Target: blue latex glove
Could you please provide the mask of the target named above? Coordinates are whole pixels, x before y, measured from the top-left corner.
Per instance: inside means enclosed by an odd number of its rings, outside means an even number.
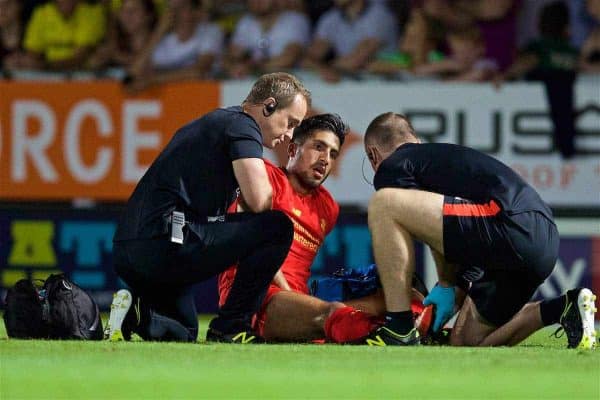
[[[438,284],[435,285],[428,296],[423,300],[423,305],[427,306],[432,304],[435,305],[435,318],[433,326],[433,332],[439,331],[443,326],[452,316],[454,312],[455,300],[455,290],[454,286],[448,287],[443,287]]]

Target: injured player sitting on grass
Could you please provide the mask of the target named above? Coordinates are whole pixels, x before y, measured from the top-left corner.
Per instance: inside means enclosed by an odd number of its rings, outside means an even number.
[[[385,310],[381,293],[343,303],[324,301],[309,294],[308,282],[312,263],[325,237],[332,229],[338,217],[339,207],[330,194],[322,185],[334,166],[347,132],[347,127],[338,115],[322,114],[305,119],[295,130],[288,151],[288,160],[285,167],[279,168],[265,160],[265,164],[273,190],[273,209],[281,210],[292,220],[294,227],[294,239],[288,255],[267,292],[260,311],[254,317],[254,329],[268,341],[306,342],[325,338],[329,342],[343,343],[355,341],[365,336],[381,322],[377,315],[382,315]],[[219,276],[219,288],[220,304],[224,304],[234,279],[236,271],[234,266]],[[245,211],[243,199],[239,198],[229,211]],[[416,292],[415,310],[420,312],[422,296]]]

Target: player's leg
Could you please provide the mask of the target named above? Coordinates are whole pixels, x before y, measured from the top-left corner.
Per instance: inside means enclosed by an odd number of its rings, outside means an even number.
[[[378,190],[370,201],[368,213],[369,227],[372,238],[374,254],[384,292],[387,311],[386,329],[404,335],[411,333],[414,326],[410,309],[412,278],[414,271],[414,248],[413,239],[419,239],[443,254],[443,232],[442,225],[444,196],[438,194],[416,190],[394,189],[389,189]]]
[[[464,311],[457,322],[458,329],[453,330],[451,343],[458,345],[515,345],[543,326],[559,322],[568,333],[570,347],[589,346],[595,343],[593,326],[594,300],[592,293],[586,289],[569,290],[566,295],[539,303],[527,303],[533,295],[538,287],[552,272],[557,258],[559,237],[555,225],[539,213],[532,212],[503,217],[500,221],[502,229],[496,229],[503,234],[493,241],[494,245],[508,241],[512,251],[503,252],[502,261],[507,262],[507,267],[495,270],[486,270],[482,279],[473,283],[469,291],[469,300],[463,307]],[[490,262],[498,264],[497,251],[489,254]]]
[[[257,322],[263,327],[259,330],[268,341],[303,342],[325,338],[331,342],[340,343],[354,342],[367,336],[371,330],[380,323],[379,319],[371,315],[339,302],[327,302],[315,297],[291,291],[277,291],[269,301],[263,312],[259,313]]]
[[[372,294],[358,298],[344,301],[344,304],[360,310],[372,315],[378,315],[380,316],[385,315],[386,309],[385,299],[384,295],[383,290],[377,288],[377,291]]]
[[[384,316],[386,312],[386,308],[384,295],[382,289],[378,289],[373,294],[349,300],[345,300],[344,304],[372,315],[379,316]],[[411,287],[411,308],[414,308],[415,303],[422,303],[425,295],[414,287]]]
[[[201,260],[210,260],[209,264],[216,275],[237,262],[237,271],[226,301],[219,310],[218,316],[210,322],[209,333],[230,332],[241,331],[249,327],[251,317],[259,310],[271,281],[287,255],[293,238],[293,225],[287,216],[281,212],[275,211],[270,211],[265,213],[251,215],[251,220],[236,224],[234,228],[216,234],[210,246],[201,251]],[[242,218],[248,218],[247,214],[242,213],[229,216],[229,221],[234,222]]]
[[[257,312],[266,292],[268,286],[287,254],[293,237],[293,224],[281,211],[268,211],[259,214],[243,213],[226,215],[224,222],[204,223],[191,223],[186,229],[183,245],[169,244],[174,248],[164,266],[159,269],[160,274],[155,274],[164,284],[181,285],[204,281],[220,273],[230,266],[238,263],[237,273],[226,301],[220,309],[217,317],[211,321],[209,332],[212,341],[223,335],[222,341],[228,341],[227,337],[230,333],[234,335],[250,330],[250,323],[252,315]]]
[[[456,346],[476,346],[483,341],[483,339],[496,329],[497,327],[482,318],[479,313],[471,298],[467,296],[464,301],[452,330],[450,337],[450,344]]]
[[[451,334],[450,343],[454,345],[473,346],[508,345],[519,338],[522,334],[532,329],[538,330],[542,325],[538,317],[532,315],[531,306],[524,307],[532,297],[541,281],[537,278],[531,278],[528,274],[515,271],[493,271],[487,270],[482,278],[472,283]]]
[[[544,326],[540,312],[540,302],[528,303],[508,322],[493,331],[477,344],[480,346],[498,346],[500,345],[513,346],[519,343]]]
[[[548,300],[528,303],[507,323],[500,327],[485,338],[480,344],[481,346],[516,345],[543,327],[559,323],[566,332],[569,348],[591,349],[596,347],[596,334],[594,326],[594,315],[597,310],[595,304],[596,297],[589,289],[583,288],[569,290],[563,295]]]
[[[273,296],[266,306],[264,313],[264,324],[262,330],[264,338],[270,341],[287,341],[302,342],[324,338],[324,327],[327,317],[338,308],[344,307],[344,304],[336,302],[327,302],[315,297],[292,291],[277,291]]]
[[[366,336],[372,328],[381,324],[381,318],[375,316],[385,314],[385,306],[382,292],[378,291],[372,295],[350,300],[344,303],[336,302],[328,302],[315,297],[296,292],[278,290],[268,299],[263,311],[257,315],[263,337],[270,341],[296,341],[300,342],[325,338],[336,343],[353,342]],[[412,288],[413,298],[412,309],[415,313],[415,302],[421,303],[424,295]]]
[[[488,322],[480,315],[474,302],[468,296],[461,310],[451,335],[451,344],[458,346],[511,346],[516,345],[543,327],[559,323],[567,334],[569,348],[591,349],[596,347],[596,335],[594,327],[594,315],[596,311],[595,301],[596,297],[589,289],[579,288],[568,291],[563,295],[549,300],[528,303],[506,323],[498,327]]]

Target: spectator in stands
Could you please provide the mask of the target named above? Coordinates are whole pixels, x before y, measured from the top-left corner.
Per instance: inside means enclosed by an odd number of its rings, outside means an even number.
[[[154,0],[123,0],[121,5],[115,13],[114,22],[110,27],[109,32],[103,45],[98,48],[94,54],[90,57],[89,64],[91,68],[96,69],[108,66],[116,66],[127,68],[131,66],[133,62],[139,55],[149,41],[157,20],[157,14]]]
[[[494,76],[497,70],[497,66],[493,60],[485,58],[485,45],[480,32],[476,25],[458,30],[450,31],[447,36],[447,42],[450,54],[444,59],[419,66],[414,71],[416,75],[423,76],[439,76],[447,80],[454,81],[469,81],[473,82],[491,80]]]
[[[521,49],[528,45],[531,42],[538,39],[540,35],[539,30],[539,24],[535,23],[535,21],[539,21],[541,10],[547,5],[557,0],[523,0],[519,13],[517,25],[517,49]]]
[[[223,30],[227,41],[228,41],[232,34],[238,21],[247,11],[247,0],[220,0],[218,1],[213,1],[211,7],[211,11],[214,19]]]
[[[399,42],[399,46],[398,50],[391,52],[380,52],[376,60],[368,65],[367,70],[372,73],[387,75],[394,75],[402,71],[411,71],[418,67],[425,64],[442,60],[444,57],[443,53],[438,50],[438,42],[432,26],[422,9],[417,8],[412,11],[405,27],[403,35]]]
[[[498,84],[503,81],[525,76],[529,79],[542,81],[545,85],[550,111],[555,133],[555,144],[564,158],[571,158],[575,153],[574,141],[575,135],[574,104],[574,86],[578,56],[578,50],[569,43],[569,8],[563,1],[556,1],[545,6],[541,11],[539,23],[540,39],[529,44],[519,56],[513,65],[504,73],[497,76]]]
[[[486,50],[485,57],[494,61],[500,70],[504,70],[511,65],[515,58],[517,52],[516,45],[516,37],[518,14],[522,0],[462,0],[461,5],[461,10],[471,15],[475,20],[481,30],[485,45]]]
[[[587,73],[600,73],[600,0],[587,0],[587,9],[589,14],[596,20],[597,26],[590,34],[585,41],[581,50],[580,59],[580,71]]]
[[[133,91],[139,91],[153,85],[176,81],[192,79],[204,79],[214,76],[216,65],[222,51],[224,39],[221,28],[210,20],[209,11],[196,0],[169,0],[167,9],[160,19],[149,43],[134,62],[130,70],[131,74],[128,88]]]
[[[333,0],[311,0],[306,2],[305,7],[306,5],[306,11],[309,16],[311,22],[311,26],[315,26],[319,18],[333,6]]]
[[[380,50],[393,51],[397,42],[397,23],[394,16],[385,5],[379,2],[372,3],[366,0],[334,0],[335,7],[323,14],[318,20],[315,33],[303,64],[307,68],[313,68],[318,70],[323,78],[328,81],[338,81],[341,74],[355,74],[365,69],[369,62],[373,61]]]
[[[422,11],[427,17],[436,22],[446,30],[458,30],[463,29],[471,25],[473,20],[469,13],[463,12],[457,5],[457,0],[414,0],[413,3],[414,8],[423,10]]]
[[[20,68],[27,60],[26,52],[22,49],[22,42],[24,31],[24,27],[22,23],[21,16],[22,9],[19,0],[0,0],[0,71]]]
[[[286,11],[283,7],[287,4],[278,4],[276,0],[248,0],[249,12],[240,19],[234,31],[224,64],[225,75],[234,78],[242,78],[250,73],[269,72],[294,68],[298,62],[310,40],[310,21],[306,15],[297,11]]]
[[[34,9],[38,6],[49,1],[47,0],[19,0],[18,2],[20,3],[22,11],[21,16],[21,23],[25,26],[31,17]]]
[[[516,53],[516,34],[518,13],[522,0],[423,0],[420,2],[426,15],[438,21],[448,30],[460,30],[465,29],[474,23],[479,26],[485,46],[485,57],[494,61],[502,71],[511,64]]]
[[[104,37],[106,28],[106,20],[103,6],[99,4],[89,4],[80,0],[54,0],[36,7],[27,26],[24,41],[24,48],[28,51],[31,61],[28,66],[35,69],[54,70],[65,70],[84,69],[87,58]]]

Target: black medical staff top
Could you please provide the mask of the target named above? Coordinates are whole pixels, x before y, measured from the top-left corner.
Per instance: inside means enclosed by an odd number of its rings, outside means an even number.
[[[255,120],[243,112],[240,106],[215,110],[179,129],[139,182],[129,200],[114,237],[115,241],[156,237],[169,232],[169,216],[173,210],[184,211],[187,220],[202,222],[211,217],[224,215],[228,207],[235,198],[238,185],[233,172],[232,160],[246,158],[262,158],[263,152],[261,132]]]
[[[510,215],[536,210],[552,221],[552,213],[549,207],[540,197],[537,192],[509,167],[492,157],[483,153],[464,146],[440,143],[422,144],[407,143],[399,147],[392,155],[382,162],[374,178],[374,185],[377,190],[388,187],[418,189],[470,200],[477,203],[487,203],[491,200],[495,200],[504,212]]]

